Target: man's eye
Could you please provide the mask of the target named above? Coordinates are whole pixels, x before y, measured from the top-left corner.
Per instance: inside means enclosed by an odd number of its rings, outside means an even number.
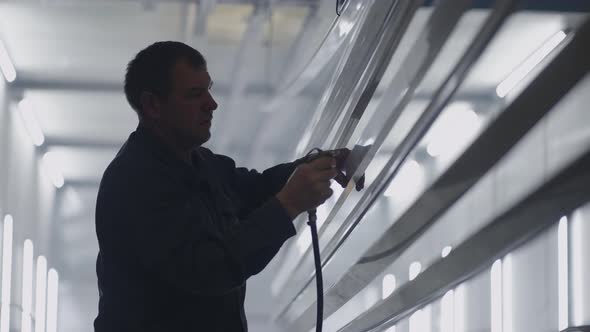
[[[189,94],[189,97],[198,97],[196,98],[203,96],[204,92],[200,90],[198,91],[194,91]]]

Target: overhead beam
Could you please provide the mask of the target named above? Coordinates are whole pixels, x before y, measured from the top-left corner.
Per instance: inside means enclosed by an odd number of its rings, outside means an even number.
[[[565,12],[590,12],[590,2],[587,0],[569,0],[565,1],[561,0],[527,0],[525,1],[521,1],[520,8],[521,10],[540,11]],[[494,6],[495,0],[474,0],[471,8],[490,9]],[[428,0],[424,2],[424,6],[432,6],[437,4],[437,1],[433,0]]]
[[[102,140],[73,138],[53,137],[46,137],[44,144],[44,146],[56,146],[74,148],[100,149],[118,150],[122,146],[123,142],[118,140],[116,141]]]
[[[104,92],[123,93],[124,89],[123,82],[104,82],[89,80],[67,80],[51,78],[46,79],[26,78],[19,77],[18,79],[9,85],[9,89],[26,90],[53,90],[58,91],[62,90],[69,91],[96,92]],[[244,94],[263,95],[269,96],[274,95],[276,88],[266,82],[265,84],[249,84],[244,87]],[[225,95],[229,95],[233,85],[215,82],[214,94]]]
[[[30,90],[53,90],[58,91],[62,90],[71,91],[106,92],[123,92],[123,83],[121,82],[93,81],[95,80],[70,80],[51,78],[45,79],[29,78],[20,76],[19,78],[7,86],[11,89],[22,90],[32,89]]]

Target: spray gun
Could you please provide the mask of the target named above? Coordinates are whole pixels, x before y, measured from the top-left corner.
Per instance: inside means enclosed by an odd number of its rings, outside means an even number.
[[[364,155],[367,149],[361,149],[362,154],[353,153],[347,148],[323,151],[318,148],[314,148],[308,153],[304,159],[306,163],[325,156],[333,156],[336,160],[337,175],[334,179],[343,187],[346,187],[351,179],[356,167]],[[319,243],[316,220],[317,221],[316,209],[308,210],[308,215],[309,219],[307,223],[310,227],[316,274],[317,302],[316,332],[322,332],[323,316],[323,281]],[[357,191],[363,190],[364,184],[364,174],[355,183],[355,187]],[[353,152],[358,151],[355,148]]]

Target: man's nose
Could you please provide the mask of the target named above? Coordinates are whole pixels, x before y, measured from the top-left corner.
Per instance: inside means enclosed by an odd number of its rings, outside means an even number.
[[[217,109],[218,105],[217,103],[211,94],[210,95],[210,109],[213,111]]]

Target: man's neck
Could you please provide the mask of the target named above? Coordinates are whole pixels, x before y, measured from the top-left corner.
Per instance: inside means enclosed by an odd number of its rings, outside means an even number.
[[[192,155],[193,147],[186,146],[179,142],[178,138],[169,131],[154,124],[142,123],[139,125],[154,135],[174,152],[174,155],[179,159],[192,166]]]

